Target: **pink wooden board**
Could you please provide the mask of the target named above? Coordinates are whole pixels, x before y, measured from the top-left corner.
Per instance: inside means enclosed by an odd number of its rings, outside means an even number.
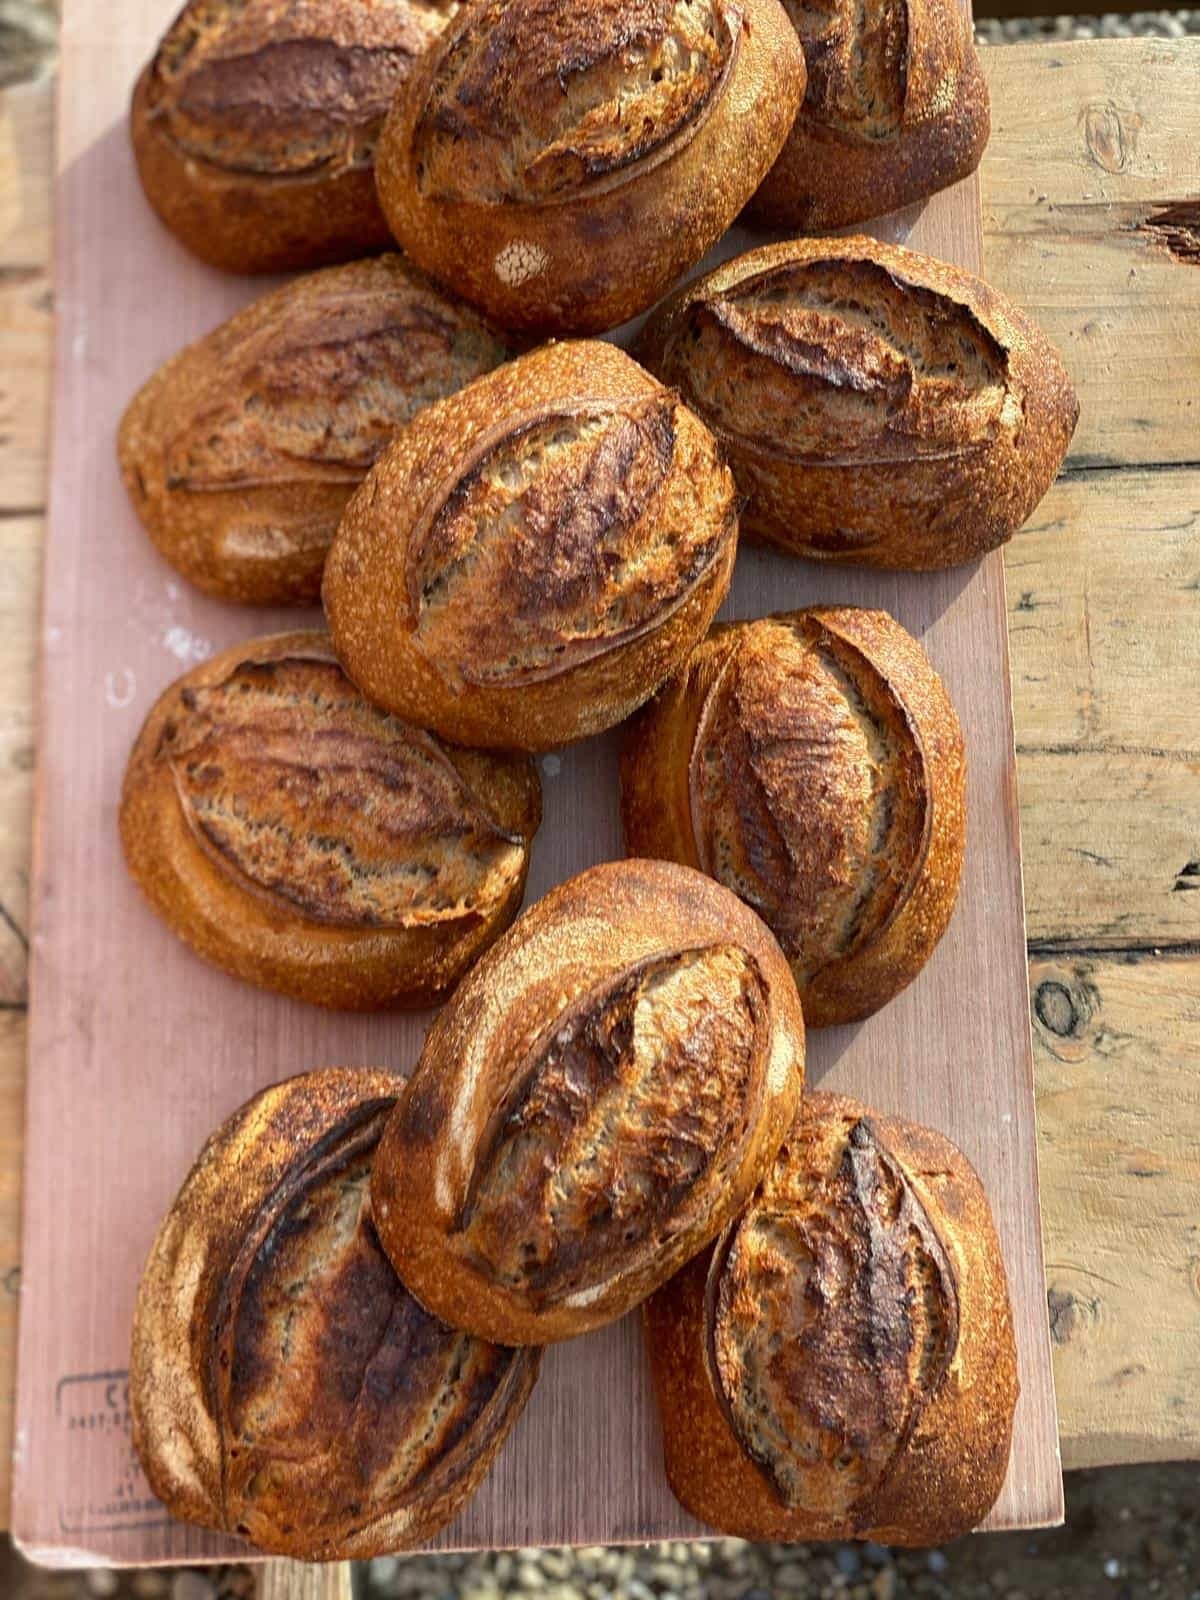
[[[124,760],[146,710],[170,679],[211,651],[296,618],[225,608],[194,593],[152,551],[126,502],[114,460],[114,431],[125,402],[156,365],[264,287],[219,275],[188,257],[153,219],[137,187],[124,120],[135,75],[175,8],[175,0],[66,0],[58,112],[56,409],[45,569],[21,1335],[12,1525],[21,1548],[42,1562],[167,1562],[222,1557],[243,1547],[169,1521],[147,1487],[130,1449],[124,1367],[135,1284],[155,1227],[206,1134],[258,1087],[315,1065],[380,1065],[405,1072],[417,1057],[427,1017],[339,1017],[249,989],[202,965],[155,920],[122,870],[115,815]],[[744,550],[726,614],[743,617],[827,600],[885,606],[925,642],[961,713],[970,759],[970,836],[961,901],[946,939],[918,983],[870,1022],[811,1036],[810,1080],[931,1123],[957,1140],[981,1172],[997,1215],[1012,1285],[1023,1379],[1011,1469],[990,1527],[1032,1526],[1061,1520],[1062,1498],[1041,1251],[1022,898],[1002,558],[941,575],[901,576],[823,568]],[[440,1542],[445,1547],[634,1541],[702,1534],[667,1490],[636,1316],[550,1352],[538,1390],[489,1481]],[[614,741],[607,737],[543,759],[545,822],[535,848],[529,898],[585,865],[620,854]],[[973,180],[885,227],[887,234],[977,269],[981,256],[978,184]]]

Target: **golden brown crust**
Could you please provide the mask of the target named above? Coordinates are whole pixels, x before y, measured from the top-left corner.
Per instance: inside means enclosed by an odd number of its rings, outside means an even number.
[[[1078,416],[1078,401],[1059,357],[1032,320],[984,282],[954,266],[866,238],[785,242],[751,251],[689,285],[660,308],[643,333],[636,354],[664,382],[675,385],[718,436],[747,498],[742,524],[753,537],[811,558],[898,568],[940,568],[976,558],[1012,537],[1046,492],[1065,454]]]
[[[627,851],[699,867],[745,899],[768,923],[793,967],[807,1026],[855,1021],[876,1011],[916,977],[943,935],[956,902],[965,842],[965,761],[959,722],[940,680],[917,642],[886,612],[828,606],[717,628],[627,731],[621,758],[621,804]]]
[[[871,0],[865,7],[843,0],[781,0],[803,45],[809,72],[805,102],[781,154],[751,202],[749,215],[761,225],[817,233],[843,228],[906,206],[964,178],[978,166],[990,132],[989,96],[971,31],[954,0]]]
[[[457,390],[514,354],[504,336],[465,306],[445,296],[397,254],[330,268],[292,282],[256,301],[168,362],[142,387],[124,414],[118,436],[118,455],[127,491],[156,548],[191,582],[222,600],[264,605],[317,603],[325,557],[349,498],[395,432],[427,404]]]
[[[1018,1387],[1015,1343],[1004,1267],[987,1199],[967,1159],[943,1136],[918,1125],[874,1114],[852,1100],[818,1092],[806,1097],[774,1165],[745,1210],[716,1241],[646,1304],[645,1323],[672,1490],[688,1511],[721,1532],[757,1540],[871,1539],[888,1545],[945,1543],[978,1525],[999,1494],[1007,1467]]]
[[[386,122],[377,157],[379,195],[395,235],[417,263],[510,327],[545,333],[603,332],[646,308],[721,235],[766,173],[786,137],[805,90],[803,54],[778,0],[588,0],[565,7],[557,0],[483,0],[463,10],[408,79]]]
[[[524,1406],[536,1378],[540,1351],[502,1349],[450,1329],[428,1314],[397,1279],[379,1245],[366,1192],[370,1161],[401,1084],[383,1072],[330,1070],[310,1073],[273,1086],[247,1103],[209,1139],[160,1227],[140,1284],[133,1326],[130,1385],[134,1445],[155,1494],[180,1519],[245,1537],[263,1550],[307,1560],[362,1558],[424,1542],[449,1521],[478,1486]]]
[[[372,700],[452,739],[488,746],[542,750],[615,725],[650,696],[702,636],[727,589],[737,543],[733,483],[710,434],[678,400],[613,345],[583,342],[545,346],[421,412],[385,452],[347,508],[327,563],[323,595],[333,639],[346,670]]]
[[[602,865],[562,884],[531,909],[461,985],[430,1031],[422,1056],[382,1141],[372,1174],[372,1201],[381,1239],[400,1275],[423,1303],[453,1324],[510,1343],[543,1343],[569,1337],[619,1317],[660,1284],[735,1215],[770,1162],[797,1103],[803,1081],[803,1023],[788,967],[764,925],[734,897],[698,873],[665,863],[632,861]]]
[[[121,836],[129,869],[159,915],[198,953],[237,977],[316,1003],[346,1009],[426,1006],[441,998],[515,916],[523,896],[530,844],[541,818],[540,786],[531,761],[443,745],[436,737],[387,715],[365,701],[341,671],[326,634],[298,633],[272,636],[233,648],[173,683],[151,711],[132,752],[121,799]]]
[[[281,272],[319,266],[386,248],[390,238],[375,190],[373,159],[381,128],[393,95],[456,9],[454,0],[188,0],[139,78],[131,107],[131,138],[143,189],[158,216],[189,250],[213,266],[239,273]]]

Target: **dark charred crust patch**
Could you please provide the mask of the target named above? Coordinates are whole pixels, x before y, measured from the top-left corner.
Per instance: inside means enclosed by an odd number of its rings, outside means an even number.
[[[856,1507],[877,1497],[925,1407],[943,1384],[958,1343],[958,1292],[955,1276],[938,1234],[900,1164],[893,1158],[869,1118],[846,1119],[839,1155],[828,1172],[806,1171],[803,1151],[784,1147],[759,1197],[725,1237],[710,1268],[707,1321],[710,1369],[730,1425],[749,1456],[761,1467],[784,1507],[804,1509],[818,1519],[857,1526]]]
[[[441,30],[454,7],[436,0],[411,0],[362,12],[339,0],[264,6],[251,0],[190,0],[164,38],[150,69],[149,114],[180,151],[221,169],[266,180],[329,174],[369,165],[384,117],[396,92],[416,59]]]
[[[723,501],[711,493],[717,457],[695,428],[683,439],[674,395],[663,389],[632,402],[589,403],[506,421],[482,438],[452,481],[435,491],[409,539],[408,592],[416,644],[450,681],[497,687],[543,680],[602,654],[659,624],[692,593],[724,549],[733,512],[731,485]]]
[[[189,492],[241,490],[302,481],[358,483],[399,428],[426,406],[504,361],[508,351],[473,314],[458,309],[419,278],[371,261],[310,278],[258,305],[209,338],[179,370],[175,385],[186,382],[184,406],[160,394],[155,409],[174,420],[162,446],[166,490]],[[212,374],[199,386],[191,378],[203,351]]]
[[[664,158],[692,138],[720,95],[736,49],[736,27],[727,0],[598,0],[582,10],[555,0],[489,0],[471,9],[445,50],[414,132],[413,156],[419,189],[429,197],[477,204],[554,202],[575,197]]]
[[[217,683],[184,687],[161,732],[155,756],[170,768],[183,816],[204,854],[249,893],[321,924],[368,929],[420,928],[486,916],[509,895],[523,868],[526,840],[499,827],[435,738],[368,705],[332,660],[298,655],[281,659],[243,658]]]
[[[375,1235],[367,1197],[371,1159],[392,1102],[370,1102],[330,1131],[269,1198],[227,1278],[213,1326],[213,1397],[223,1436],[222,1489],[225,1526],[290,1532],[300,1525],[315,1548],[326,1530],[349,1516],[360,1523],[390,1515],[465,1473],[509,1423],[508,1402],[516,1378],[535,1353],[505,1349],[448,1328],[423,1310],[398,1280]],[[312,1506],[330,1509],[313,1517]]]
[[[803,115],[836,130],[844,138],[857,142],[877,142],[895,138],[902,127],[907,91],[909,37],[907,0],[786,0],[782,1],[803,46],[809,76]]]
[[[888,268],[867,259],[831,258],[784,263],[691,303],[664,357],[664,377],[681,385],[702,416],[742,454],[791,462],[885,463],[949,458],[987,447],[1006,428],[1019,427],[1020,399],[1013,389],[1006,350],[970,308],[951,296],[905,280]]]
[[[730,1173],[736,1168],[753,1115],[766,1046],[767,995],[755,961],[738,946],[710,946],[662,954],[623,971],[569,1005],[512,1069],[509,1089],[480,1140],[458,1235],[461,1247],[490,1278],[544,1308],[597,1288],[661,1247],[692,1221],[696,1186],[713,1176],[715,1161]]]
[[[808,617],[796,621],[766,621],[732,635],[729,653],[705,700],[696,729],[690,764],[692,823],[701,867],[755,908],[777,937],[802,986],[824,969],[849,958],[882,933],[906,903],[927,857],[931,816],[923,751],[907,709],[867,658]]]

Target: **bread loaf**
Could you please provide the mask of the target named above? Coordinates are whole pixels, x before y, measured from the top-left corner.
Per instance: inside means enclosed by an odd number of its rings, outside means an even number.
[[[702,637],[728,587],[736,546],[734,487],[710,433],[678,400],[613,345],[583,342],[540,348],[420,413],[385,452],[348,506],[327,563],[323,595],[333,639],[346,671],[373,701],[449,738],[487,746],[542,749],[608,728],[649,697]]]
[[[782,243],[750,251],[686,287],[657,311],[638,344],[638,358],[680,393],[718,435],[746,497],[742,526],[754,537],[810,558],[901,568],[937,568],[973,559],[1003,543],[1026,520],[1052,481],[1069,445],[1079,410],[1074,390],[1058,356],[1033,322],[1001,295],[963,270],[904,249],[859,237]]]
[[[130,1386],[134,1446],[152,1488],[174,1517],[245,1538],[262,1550],[310,1561],[361,1558],[425,1542],[454,1516],[488,1471],[533,1388],[541,1352],[500,1348],[446,1327],[426,1312],[395,1277],[374,1233],[367,1190],[369,1165],[399,1084],[379,1071],[321,1071],[277,1084],[249,1101],[210,1138],[159,1228],[139,1289],[133,1327]]]
[[[714,629],[687,664],[628,728],[621,755],[622,811],[627,851],[699,867],[748,902],[768,924],[791,964],[808,1027],[850,1022],[870,1015],[910,983],[928,960],[949,922],[958,891],[965,840],[965,762],[958,720],[943,686],[916,640],[885,612],[845,607],[822,607]]]
[[[462,984],[431,1028],[421,1059],[383,1137],[372,1172],[372,1207],[381,1239],[401,1277],[423,1304],[453,1325],[508,1343],[544,1343],[572,1336],[621,1316],[668,1277],[737,1213],[768,1166],[791,1120],[803,1083],[803,1026],[790,971],[766,928],[740,901],[702,875],[665,863],[635,861],[599,866],[560,885],[528,912]]]
[[[645,1321],[671,1488],[689,1513],[724,1533],[756,1540],[870,1539],[888,1545],[924,1545],[952,1540],[977,1525],[995,1502],[1005,1479],[1018,1386],[1015,1344],[1003,1261],[986,1197],[968,1161],[943,1135],[830,1094],[807,1096],[773,1166],[744,1212],[647,1305]]]
[[[605,331],[648,307],[719,238],[766,174],[781,147],[804,94],[803,52],[777,0],[480,0],[463,8],[399,92],[380,139],[377,174],[381,202],[396,238],[419,265],[510,327],[545,333]]]
[[[808,80],[805,101],[782,152],[751,203],[751,218],[768,227],[813,232],[832,231],[896,210],[964,178],[978,166],[990,132],[988,92],[969,23],[954,0],[870,0],[861,7],[850,0],[826,0],[816,7],[799,0],[782,0],[807,56]]]
[[[541,815],[539,782],[530,761],[454,747],[369,705],[341,672],[325,634],[295,633],[260,639],[221,654],[174,683],[154,706],[133,749],[124,784],[119,820],[129,869],[158,914],[202,956],[237,976],[300,999],[345,1009],[432,1005],[515,917],[522,898],[530,845]]]
[[[158,216],[189,250],[213,266],[240,273],[282,272],[318,266],[383,249],[390,237],[375,192],[373,158],[381,126],[395,92],[456,9],[455,0],[187,0],[138,80],[131,108],[131,136],[143,190]]]
[[[444,295],[395,254],[329,268],[294,281],[263,297],[168,362],[142,387],[123,417],[117,444],[122,473],[134,507],[161,554],[192,582],[219,599],[268,605],[316,603],[327,552],[348,499],[395,431],[423,407],[505,361],[513,352],[502,335],[466,307]]]

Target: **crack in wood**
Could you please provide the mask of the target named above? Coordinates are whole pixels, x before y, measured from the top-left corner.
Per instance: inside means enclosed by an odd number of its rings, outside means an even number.
[[[1166,205],[1149,214],[1139,223],[1133,225],[1136,231],[1148,237],[1152,243],[1164,249],[1178,262],[1188,265],[1200,265],[1200,197]]]
[[[16,920],[4,904],[0,901],[0,920],[9,928],[20,944],[27,954],[30,947],[28,937]]]
[[[1102,935],[1074,938],[1067,936],[1027,940],[1026,949],[1029,960],[1041,960],[1066,956],[1108,961],[1119,960],[1135,963],[1148,958],[1182,959],[1200,956],[1200,940],[1169,940],[1124,939],[1114,935],[1111,940]]]
[[[1063,757],[1086,756],[1116,757],[1167,761],[1191,766],[1200,761],[1200,753],[1187,750],[1176,750],[1158,746],[1144,746],[1121,743],[1063,743],[1033,744],[1016,743],[1015,748],[1018,756],[1042,756]]]
[[[1060,480],[1095,475],[1185,473],[1200,471],[1200,460],[1168,461],[1157,462],[1116,460],[1112,458],[1093,456],[1078,456],[1067,460],[1058,475]]]

